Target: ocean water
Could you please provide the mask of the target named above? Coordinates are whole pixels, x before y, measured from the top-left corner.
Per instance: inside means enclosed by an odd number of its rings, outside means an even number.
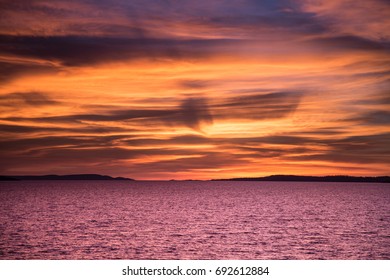
[[[358,183],[276,182],[139,182],[116,181],[22,181],[18,182],[0,182],[0,259],[299,259],[390,259],[390,184]]]

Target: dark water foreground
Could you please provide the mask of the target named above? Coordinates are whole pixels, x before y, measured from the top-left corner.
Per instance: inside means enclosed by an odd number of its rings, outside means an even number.
[[[57,181],[23,181],[19,182],[0,182],[0,259],[297,259],[390,259],[390,184],[360,183],[290,182],[179,182]]]

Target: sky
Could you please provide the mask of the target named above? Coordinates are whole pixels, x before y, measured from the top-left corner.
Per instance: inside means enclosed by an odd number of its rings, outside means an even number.
[[[94,173],[148,180],[183,179],[205,179],[264,176],[275,174],[389,176],[390,164],[390,2],[386,0],[355,1],[351,0],[298,0],[294,1],[248,0],[131,0],[30,0],[0,1],[0,175],[24,175]]]

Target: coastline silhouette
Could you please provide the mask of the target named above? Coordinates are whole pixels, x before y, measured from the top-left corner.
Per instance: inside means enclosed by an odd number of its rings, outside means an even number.
[[[0,181],[10,181],[31,180],[133,180],[133,179],[121,177],[113,177],[105,175],[95,174],[71,174],[69,175],[32,175],[10,176],[0,176]]]
[[[271,176],[257,177],[251,177],[235,178],[221,179],[199,180],[195,180],[191,179],[183,180],[172,179],[166,181],[272,181],[301,182],[361,182],[384,183],[390,183],[390,176],[383,176],[371,177],[338,175],[328,176],[311,176],[289,175],[269,175]],[[23,175],[13,176],[8,175],[0,176],[0,181],[9,181],[32,180],[123,180],[136,181],[135,179],[123,177],[112,177],[107,175],[93,174],[70,174],[68,175]]]

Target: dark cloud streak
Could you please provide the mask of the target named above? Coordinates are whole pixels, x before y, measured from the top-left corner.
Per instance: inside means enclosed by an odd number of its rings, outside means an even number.
[[[120,61],[145,58],[148,59],[169,58],[176,59],[197,58],[204,57],[216,52],[227,44],[233,44],[235,40],[220,39],[200,40],[159,39],[153,38],[124,38],[81,36],[52,36],[48,37],[36,36],[14,36],[0,35],[0,54],[18,56],[28,58],[34,58],[60,62],[66,66],[77,66]]]
[[[243,95],[236,97],[228,98],[223,102],[221,104],[215,105],[216,111],[215,115],[219,117],[226,118],[233,116],[236,118],[261,120],[262,119],[273,119],[282,118],[295,111],[298,107],[303,94],[300,92],[273,92],[275,93],[259,94]]]
[[[6,83],[11,81],[14,79],[19,78],[26,75],[31,76],[43,74],[50,74],[57,73],[60,69],[57,67],[50,65],[44,65],[28,63],[17,63],[0,61],[0,83]],[[1,43],[0,46],[0,54],[2,53],[1,48]]]
[[[14,106],[16,102],[19,106],[21,102],[23,105],[34,106],[38,106],[53,105],[58,103],[57,101],[53,100],[46,95],[46,94],[38,92],[14,92],[16,93],[12,93],[0,96],[0,105],[5,106]]]
[[[381,51],[385,51],[387,54],[390,50],[390,42],[373,40],[361,37],[355,35],[341,36],[330,36],[328,35],[324,37],[319,37],[312,39],[308,40],[309,43],[314,43],[318,48],[322,48],[323,50],[328,52],[333,51],[347,50],[368,51],[374,51],[376,52]]]

